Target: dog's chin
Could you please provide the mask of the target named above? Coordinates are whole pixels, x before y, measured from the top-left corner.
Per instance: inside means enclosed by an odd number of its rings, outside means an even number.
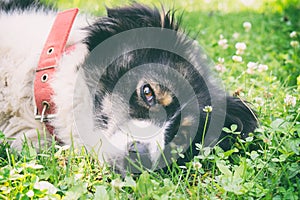
[[[157,125],[149,120],[135,119],[129,119],[131,120],[126,120],[123,124],[116,127],[109,127],[110,130],[116,130],[111,132],[107,131],[106,132],[105,143],[102,144],[100,151],[103,155],[104,160],[108,162],[112,169],[124,176],[127,171],[131,173],[136,174],[140,173],[145,170],[152,170],[159,159],[161,154],[164,150],[165,142],[165,127],[161,127]],[[102,129],[102,133],[105,132]]]

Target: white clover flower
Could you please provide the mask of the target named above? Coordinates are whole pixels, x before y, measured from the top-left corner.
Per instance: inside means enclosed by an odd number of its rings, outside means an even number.
[[[284,103],[288,106],[292,106],[293,108],[296,104],[296,97],[295,97],[291,95],[287,94],[284,100]]]
[[[228,46],[228,42],[227,39],[221,39],[218,41],[218,45],[222,47],[223,49],[227,49],[229,45]]]
[[[292,41],[291,40],[290,45],[295,48],[299,46],[299,42],[297,41]]]
[[[220,38],[218,42],[218,45],[222,47],[223,49],[227,49],[229,47],[228,42],[228,40],[224,38],[224,37],[221,33],[219,37]]]
[[[221,57],[218,58],[218,63],[215,67],[216,70],[222,73],[226,71],[226,69],[224,65],[225,59]]]
[[[236,32],[235,32],[232,37],[235,39],[238,39],[240,34]]]
[[[296,38],[297,37],[297,33],[298,32],[294,31],[290,33],[290,37],[292,38]]]
[[[254,74],[256,69],[257,69],[257,63],[253,62],[249,62],[247,65],[248,68],[247,68],[246,72],[249,74]]]
[[[243,60],[241,56],[235,55],[233,57],[232,55],[232,60],[236,62],[242,62]]]
[[[264,99],[260,97],[255,97],[254,100],[259,106],[263,106],[264,104]]]
[[[26,194],[29,198],[31,198],[35,195],[34,194],[33,190],[29,190]]]
[[[267,71],[268,70],[268,66],[264,64],[259,64],[258,67],[258,71],[260,72]]]
[[[237,44],[236,42],[235,48],[239,50],[245,50],[247,47],[245,43],[243,42],[238,42]]]
[[[219,63],[224,63],[225,61],[225,59],[221,57],[219,57],[218,60]]]
[[[253,69],[249,68],[246,70],[246,73],[250,74],[254,74],[255,72]]]
[[[243,54],[245,49],[247,48],[246,44],[242,42],[238,42],[237,44],[236,42],[235,48],[237,49],[236,54],[239,55]]]
[[[246,70],[246,73],[250,74],[254,74],[255,72],[253,69],[249,68]]]
[[[252,69],[256,69],[257,67],[257,63],[253,62],[248,62],[247,67]]]
[[[249,22],[245,22],[244,21],[243,26],[246,32],[249,32],[251,30],[252,26],[253,25]]]
[[[226,69],[224,65],[220,63],[216,65],[215,68],[216,70],[222,73],[226,71]]]

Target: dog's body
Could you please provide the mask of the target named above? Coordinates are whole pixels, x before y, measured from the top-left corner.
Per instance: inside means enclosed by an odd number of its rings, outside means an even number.
[[[211,118],[205,118],[211,113],[202,111],[205,106],[212,105],[214,112],[225,116],[222,125],[229,127],[233,124],[237,124],[244,138],[257,127],[257,123],[254,114],[243,102],[236,98],[224,96],[225,107],[216,109],[212,102],[213,96],[222,97],[222,91],[213,82],[209,83],[200,75],[205,75],[205,68],[198,73],[187,60],[184,56],[160,49],[134,49],[117,57],[107,68],[100,78],[91,76],[101,70],[99,64],[85,65],[87,58],[95,48],[111,37],[129,30],[133,30],[137,28],[154,27],[177,31],[178,26],[174,21],[172,13],[159,13],[157,9],[153,9],[139,5],[130,7],[114,9],[108,9],[108,17],[95,18],[81,14],[76,18],[66,46],[75,45],[75,49],[69,53],[65,53],[61,59],[58,69],[51,83],[54,93],[52,97],[56,107],[56,117],[50,122],[54,129],[53,133],[59,141],[65,144],[82,144],[82,137],[78,121],[84,121],[84,135],[98,134],[101,140],[105,141],[100,151],[106,154],[105,158],[116,164],[120,170],[126,168],[126,156],[136,158],[130,154],[137,152],[147,154],[145,164],[149,168],[160,158],[157,152],[172,150],[168,146],[174,140],[181,140],[175,145],[186,143],[185,146],[192,146],[189,152],[181,162],[186,161],[197,152],[194,145],[202,141],[202,134],[207,131],[208,127],[214,127],[214,123],[209,123]],[[37,146],[38,141],[37,130],[43,131],[43,124],[34,119],[34,102],[33,85],[36,69],[40,55],[57,13],[55,10],[49,10],[30,6],[24,9],[17,9],[10,8],[5,11],[0,11],[0,127],[7,137],[13,137],[17,139],[11,145],[20,149],[22,145],[23,135]],[[120,91],[114,92],[119,80],[128,72],[138,66],[144,65],[149,63],[168,66],[180,73],[191,84],[195,94],[195,98],[189,97],[188,87],[182,86],[166,75],[169,71],[165,68],[161,71],[150,70],[142,73],[132,71],[130,76],[126,81],[131,80],[135,88],[127,98],[126,86]],[[142,136],[145,129],[136,127],[145,127],[152,132],[157,132],[151,138]],[[226,134],[220,130],[215,139],[221,140]],[[229,139],[220,144],[224,148],[230,147]],[[182,48],[189,54],[187,46],[193,44],[186,42]],[[194,136],[188,137],[194,126],[197,129]],[[94,83],[98,83],[95,92],[91,92]],[[192,101],[197,104],[197,108],[190,105]],[[106,144],[107,142],[115,145],[116,149]],[[78,80],[84,81],[78,88]],[[181,97],[182,90],[186,92],[183,96],[188,97]],[[48,139],[51,140],[51,134],[47,133]],[[186,136],[176,136],[177,132],[181,134]],[[84,75],[79,72],[84,70]]]

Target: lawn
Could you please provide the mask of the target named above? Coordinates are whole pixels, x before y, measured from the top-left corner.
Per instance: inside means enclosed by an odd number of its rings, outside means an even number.
[[[214,0],[164,1],[150,1],[142,0],[144,4],[160,6],[160,2],[167,8],[176,8],[178,17],[182,16],[182,26],[191,37],[196,39],[214,62],[213,71],[222,79],[225,86],[230,93],[241,97],[249,101],[258,114],[260,126],[253,135],[244,140],[239,139],[231,150],[225,152],[217,146],[213,149],[200,147],[201,153],[185,166],[173,166],[168,173],[146,171],[138,176],[128,175],[124,177],[114,173],[105,164],[100,163],[84,150],[74,150],[67,146],[61,147],[54,144],[38,154],[30,145],[24,144],[23,152],[19,153],[14,152],[7,143],[8,139],[1,132],[0,187],[0,199],[165,199],[299,199],[300,195],[300,60],[300,2],[296,0],[281,0],[261,1],[257,0],[241,1],[228,0],[222,1]],[[96,4],[96,0],[89,1],[81,0],[57,0],[55,6],[62,9],[73,7],[78,7],[85,12],[105,14],[105,6],[125,5],[124,1],[119,0],[107,1]],[[259,147],[255,150],[249,150],[250,146],[255,143]],[[43,0],[50,3],[55,1]]]

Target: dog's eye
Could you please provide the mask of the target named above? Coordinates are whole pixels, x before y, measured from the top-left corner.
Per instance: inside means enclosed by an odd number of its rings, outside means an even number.
[[[155,95],[153,90],[150,86],[149,84],[145,84],[145,85],[141,87],[141,96],[144,101],[150,106],[156,105],[155,104]]]

